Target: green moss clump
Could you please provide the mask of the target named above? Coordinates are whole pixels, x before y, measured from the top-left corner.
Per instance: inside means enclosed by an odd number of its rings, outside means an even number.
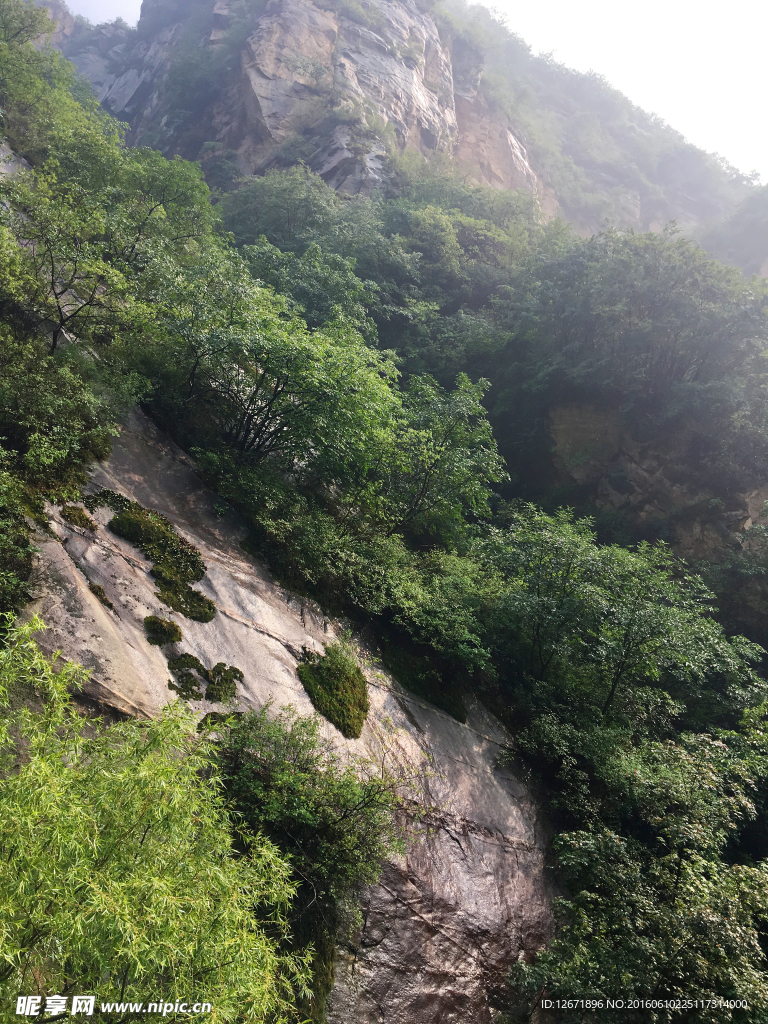
[[[86,498],[85,503],[91,511],[103,504],[117,512],[109,524],[110,531],[136,545],[153,563],[152,574],[158,583],[157,597],[170,608],[195,621],[208,622],[214,618],[216,611],[214,602],[191,588],[190,584],[204,578],[206,566],[198,550],[190,543],[178,535],[169,521],[162,514],[147,509],[115,492],[104,490]]]
[[[97,525],[93,519],[88,515],[86,511],[78,506],[68,505],[64,505],[60,510],[60,514],[63,519],[72,525],[81,528],[94,532],[97,530]]]
[[[225,703],[234,700],[236,696],[236,681],[242,681],[244,677],[242,671],[233,666],[228,666],[223,663],[217,663],[210,671],[209,675],[210,681],[206,693],[206,700]]]
[[[175,622],[156,616],[148,616],[144,618],[144,625],[149,643],[158,646],[179,642],[183,638],[181,629]]]
[[[187,618],[205,623],[211,621],[216,613],[215,603],[180,580],[176,579],[154,566],[151,574],[158,580],[159,588],[155,595],[165,604]]]
[[[98,599],[103,605],[112,610],[114,609],[114,606],[107,596],[103,586],[98,584],[89,583],[89,589]]]
[[[177,683],[169,682],[168,688],[176,692],[185,700],[199,700],[203,698],[203,692],[201,688],[201,683],[208,680],[209,676],[208,672],[196,656],[186,653],[168,660],[168,667],[175,676]]]
[[[168,660],[168,667],[176,678],[176,683],[169,682],[168,688],[176,692],[185,700],[198,700],[204,697],[209,701],[224,702],[234,700],[236,695],[236,682],[244,678],[242,671],[233,666],[228,666],[224,663],[217,663],[212,670],[207,670],[197,657],[186,653]],[[205,696],[201,689],[202,682],[208,683]]]
[[[316,710],[331,722],[348,738],[359,738],[369,709],[366,679],[347,645],[340,643],[332,643],[327,646],[323,656],[304,650],[304,662],[298,666],[299,677]]]
[[[192,669],[199,673],[202,678],[207,681],[208,677],[208,672],[197,657],[188,653],[184,653],[168,660],[168,666],[171,671],[175,673],[184,670]]]

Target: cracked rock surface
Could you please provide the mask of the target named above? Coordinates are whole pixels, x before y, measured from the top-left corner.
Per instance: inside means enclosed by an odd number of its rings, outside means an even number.
[[[415,780],[411,797],[424,806],[422,818],[411,826],[406,853],[384,866],[382,879],[365,894],[362,929],[340,950],[328,1014],[329,1024],[451,1024],[491,1024],[494,997],[511,963],[542,945],[551,934],[550,899],[544,871],[544,837],[531,796],[513,775],[494,766],[507,735],[499,724],[477,701],[471,705],[466,726],[412,695],[371,664],[366,663],[371,709],[360,740],[347,740],[328,722],[323,731],[342,750],[395,761]],[[195,587],[216,602],[217,614],[210,623],[193,622],[167,608],[157,598],[148,560],[137,548],[105,528],[112,512],[104,507],[96,511],[97,532],[72,526],[51,508],[50,534],[40,537],[34,581],[38,596],[28,611],[40,613],[49,628],[39,638],[45,651],[57,650],[92,669],[84,697],[105,712],[149,717],[175,695],[168,688],[167,655],[189,651],[209,667],[222,660],[245,673],[236,690],[240,707],[258,707],[271,698],[277,706],[292,704],[304,715],[313,710],[295,671],[302,646],[319,651],[336,630],[318,608],[277,586],[266,569],[239,547],[247,526],[235,513],[223,510],[201,481],[191,460],[140,414],[133,414],[115,444],[112,457],[92,473],[89,489],[111,488],[168,517],[177,531],[200,550],[208,572]],[[162,650],[147,643],[142,619],[151,614],[175,620],[183,631],[183,641]],[[101,586],[113,609],[102,604],[88,584]],[[221,707],[202,700],[191,705],[203,712]]]
[[[334,188],[349,194],[368,194],[380,186],[385,175],[386,148],[366,130],[352,127],[351,109],[363,111],[365,123],[379,134],[385,124],[397,149],[409,148],[428,156],[436,152],[452,153],[471,180],[504,188],[523,188],[537,195],[548,215],[558,204],[530,165],[528,154],[514,126],[495,116],[476,95],[483,66],[454,65],[450,44],[442,39],[432,15],[413,0],[366,0],[356,18],[319,0],[268,0],[244,37],[233,43],[243,6],[230,0],[211,0],[209,25],[202,52],[212,55],[231,50],[217,90],[188,121],[186,133],[176,134],[179,112],[169,107],[165,97],[169,75],[184,46],[185,22],[165,19],[145,0],[141,28],[155,17],[155,28],[135,33],[117,23],[98,25],[85,38],[58,0],[43,0],[57,24],[56,44],[91,83],[101,104],[128,127],[130,144],[148,145],[192,159],[200,158],[203,143],[217,143],[235,158],[241,171],[250,175],[281,164],[283,147],[296,141],[296,132],[317,114],[318,104],[328,108],[330,94],[348,111],[339,125],[331,116],[328,129],[319,127],[314,150],[304,155],[309,166]]]

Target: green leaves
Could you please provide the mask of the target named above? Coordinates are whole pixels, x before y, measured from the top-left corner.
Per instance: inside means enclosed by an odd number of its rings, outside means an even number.
[[[612,545],[598,546],[587,522],[575,522],[566,511],[550,517],[528,506],[515,511],[509,531],[494,531],[479,549],[507,578],[507,586],[495,607],[493,623],[499,655],[513,658],[519,668],[591,712],[640,725],[646,687],[666,689],[676,697],[689,696],[722,676],[728,678],[735,699],[740,687],[746,695],[755,682],[752,666],[759,656],[759,649],[740,638],[730,641],[712,617],[712,596],[697,577],[691,576],[665,545],[640,544],[634,552]]]
[[[86,991],[100,998],[146,1001],[148,993],[171,1002],[191,995],[211,1001],[223,1020],[285,1020],[292,1000],[292,985],[302,988],[305,976],[301,960],[279,952],[275,937],[285,933],[285,910],[294,893],[288,867],[269,840],[240,836],[241,853],[235,857],[217,775],[210,770],[210,741],[196,732],[194,719],[179,701],[150,723],[131,721],[96,730],[73,710],[65,688],[84,678],[81,668],[67,665],[56,675],[31,638],[43,624],[35,620],[25,627],[13,627],[0,654],[0,683],[7,708],[9,685],[17,696],[34,688],[45,700],[43,712],[18,711],[3,721],[0,741],[5,762],[16,760],[14,734],[19,736],[28,753],[16,770],[4,772],[0,790],[0,992],[6,1001],[21,990],[46,994]]]
[[[213,248],[192,267],[179,271],[175,283],[162,294],[158,319],[163,333],[156,348],[143,355],[148,370],[158,378],[169,377],[170,405],[175,401],[184,425],[195,435],[201,432],[201,413],[207,419],[204,429],[235,453],[246,466],[268,465],[314,479],[322,477],[330,484],[349,475],[366,458],[376,432],[390,420],[397,402],[392,386],[396,372],[389,357],[367,347],[359,334],[338,315],[323,328],[310,332],[304,322],[287,312],[285,302],[254,283],[238,255]]]
[[[298,716],[293,708],[285,708],[275,716],[267,706],[258,712],[247,712],[231,726],[222,749],[222,762],[226,788],[251,829],[264,831],[289,852],[297,875],[312,883],[318,895],[344,901],[352,898],[360,886],[378,877],[381,860],[389,850],[397,848],[399,834],[392,817],[397,802],[395,781],[383,768],[363,759],[343,762],[319,733],[320,718]]]
[[[648,1019],[665,1023],[676,1018],[674,1010],[663,1005],[663,1000],[712,1000],[695,1011],[693,1019],[706,1023],[757,1020],[768,1004],[764,957],[758,939],[753,912],[764,903],[765,867],[745,868],[696,857],[650,858],[642,846],[606,829],[593,833],[575,832],[557,838],[559,862],[574,896],[558,902],[563,929],[545,952],[540,953],[531,965],[519,964],[513,971],[514,982],[533,996],[544,987],[555,999],[624,999],[625,1007],[601,1012],[601,1017],[612,1024],[623,1024],[636,1018],[638,1012],[625,1008],[632,997],[662,1001]],[[730,1010],[726,1000],[748,1000],[749,1011]],[[565,1022],[581,1020],[581,1014],[573,1011],[561,1015]]]

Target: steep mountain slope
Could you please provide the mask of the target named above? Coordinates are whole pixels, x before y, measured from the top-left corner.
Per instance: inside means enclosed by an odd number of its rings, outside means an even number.
[[[768,185],[747,195],[734,214],[702,236],[702,242],[707,249],[723,261],[740,267],[747,274],[757,274],[763,277],[768,276]]]
[[[93,27],[64,13],[58,1],[50,7],[59,24],[55,42],[90,81],[105,108],[129,125],[129,141],[202,161],[212,184],[230,188],[234,175],[304,161],[334,187],[352,193],[371,190],[391,173],[393,160],[405,150],[449,157],[470,180],[500,188],[523,188],[537,195],[547,215],[559,211],[585,232],[599,229],[606,219],[619,226],[656,230],[673,217],[688,230],[728,217],[753,186],[733,169],[686,143],[677,132],[639,109],[597,76],[579,74],[532,54],[524,42],[497,23],[486,10],[453,4],[435,7],[412,0],[336,0],[324,3],[306,0],[200,0],[182,5],[172,0],[145,0],[136,30],[119,23]]]
[[[371,710],[360,741],[346,740],[327,722],[323,731],[343,750],[397,761],[415,781],[415,794],[425,813],[403,858],[386,865],[381,881],[365,897],[362,928],[340,955],[328,1022],[435,1024],[488,1024],[492,1019],[490,1005],[511,963],[541,946],[551,932],[548,892],[544,874],[544,835],[529,793],[507,770],[496,768],[496,758],[508,739],[504,729],[475,701],[465,726],[405,691],[380,670],[368,668]],[[238,546],[247,526],[232,512],[221,514],[212,494],[203,487],[191,461],[140,414],[131,415],[109,460],[92,473],[89,490],[107,487],[162,513],[202,552],[208,571],[200,587],[218,606],[214,620],[203,624],[170,613],[183,628],[183,640],[173,650],[193,653],[205,663],[235,662],[245,674],[237,695],[240,708],[259,707],[269,699],[307,714],[314,710],[295,672],[302,647],[319,650],[333,636],[333,625],[312,606],[274,584],[266,571]],[[99,509],[97,533],[74,526],[51,507],[48,516],[54,536],[42,537],[35,575],[36,599],[25,614],[40,613],[50,628],[39,639],[45,651],[61,649],[67,658],[80,661],[93,671],[84,696],[108,714],[154,715],[173,694],[167,689],[165,657],[145,637],[142,621],[146,614],[170,615],[157,599],[149,564],[137,548],[103,528],[112,513]],[[102,587],[112,609],[96,598],[88,583]],[[216,710],[217,704],[191,702],[202,711]]]
[[[391,842],[357,844],[370,831],[316,781],[329,780],[264,713],[221,726],[225,787],[253,835],[262,831],[291,857],[299,882],[286,944],[306,949],[306,909],[317,921],[316,1000],[309,1012],[323,1020],[333,944],[362,886],[387,862],[363,909],[362,932],[340,953],[333,1021],[509,1021],[501,1001],[519,1000],[513,1019],[539,1020],[541,992],[581,1007],[584,993],[628,999],[615,1024],[633,1024],[633,999],[706,1002],[701,1024],[744,1024],[768,1012],[768,966],[760,926],[768,916],[768,682],[760,674],[762,652],[722,616],[721,596],[766,596],[768,550],[760,551],[762,496],[768,479],[768,286],[747,280],[674,232],[607,231],[581,238],[558,218],[542,221],[529,194],[467,183],[454,173],[451,144],[423,131],[436,109],[415,80],[385,96],[392,120],[344,95],[323,94],[324,65],[287,47],[308,18],[382,39],[384,7],[229,9],[221,36],[153,6],[141,32],[121,39],[148,49],[177,24],[165,71],[135,90],[137,111],[158,107],[132,134],[197,156],[224,193],[211,196],[197,164],[124,144],[118,127],[58,53],[39,44],[46,14],[25,0],[0,0],[0,70],[4,71],[4,142],[29,163],[27,173],[0,177],[0,610],[22,611],[35,555],[32,516],[40,527],[36,604],[51,625],[42,642],[86,661],[93,671],[86,698],[114,715],[150,716],[173,694],[218,711],[228,695],[262,710],[270,696],[310,710],[298,681],[351,742],[324,725],[329,751],[372,754],[416,779],[412,797],[425,813],[401,858]],[[565,151],[574,101],[534,90],[509,102],[492,56],[472,28],[441,11],[429,16],[449,54],[459,144],[455,81],[476,81],[478,54],[489,53],[476,95],[523,120],[531,157],[581,228],[616,195]],[[335,189],[302,164],[237,181],[237,160],[263,146],[264,166],[318,153],[332,129],[356,132]],[[263,132],[241,154],[211,142],[205,113],[243,82]],[[499,763],[542,783],[565,928],[550,936],[541,831],[527,791]],[[605,135],[570,136],[572,152],[635,177],[639,191],[670,137],[605,159]],[[254,83],[226,60],[247,44],[266,68],[270,10],[279,65],[302,60],[292,78],[257,70]],[[315,863],[306,850],[341,820],[364,875],[320,851]],[[664,544],[635,542],[674,536],[716,576],[718,601]],[[60,939],[79,934],[67,899],[45,949],[71,978]],[[27,819],[56,888],[59,842]],[[361,650],[330,644],[337,614],[359,624]],[[5,864],[21,906],[29,871]],[[286,589],[314,597],[324,614],[272,583],[266,561]],[[560,105],[547,148],[540,112]],[[600,536],[568,507],[601,513]],[[99,949],[94,982],[118,976]],[[49,758],[57,775],[75,765],[54,746]],[[192,832],[198,820],[180,786],[179,808]],[[347,779],[352,809],[365,806],[359,779]],[[24,909],[5,918],[27,945]],[[370,665],[373,649],[408,692]],[[365,78],[360,62],[354,76],[371,91],[389,65]],[[23,972],[5,976],[8,998],[23,990]],[[377,175],[385,186],[368,198],[341,192],[367,189]],[[275,739],[265,745],[251,729],[257,718]],[[609,114],[598,120],[618,140],[623,136]],[[18,813],[3,817],[12,848]],[[698,193],[701,203],[722,198],[716,187]],[[206,834],[228,835],[226,816]],[[219,1016],[239,1019],[243,999]]]

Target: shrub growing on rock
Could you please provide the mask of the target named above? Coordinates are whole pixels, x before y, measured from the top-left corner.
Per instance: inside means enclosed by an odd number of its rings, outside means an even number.
[[[103,586],[99,584],[89,583],[89,589],[104,606],[112,610],[114,609],[114,605],[107,596]]]
[[[300,1007],[312,1021],[324,1021],[324,1000],[333,983],[336,942],[358,918],[361,888],[378,880],[383,860],[394,852],[403,852],[402,830],[395,813],[400,803],[398,792],[405,781],[386,770],[383,763],[360,758],[341,759],[330,742],[321,738],[319,716],[300,717],[290,706],[273,715],[269,704],[258,711],[250,711],[231,721],[223,732],[219,755],[226,793],[250,832],[268,837],[289,858],[298,887],[290,909],[292,952],[314,947],[312,998]]]
[[[316,710],[330,721],[348,738],[359,738],[369,709],[366,679],[347,645],[339,642],[329,644],[322,656],[304,649],[304,662],[298,666],[298,674]]]
[[[163,646],[169,644],[178,642],[182,640],[182,632],[177,623],[157,616],[147,616],[144,620],[144,625],[149,643],[158,646]]]
[[[209,701],[226,703],[234,700],[236,696],[236,683],[244,678],[242,671],[234,666],[228,666],[222,662],[217,663],[212,669],[208,670],[195,655],[185,653],[168,660],[168,666],[176,679],[176,683],[171,682],[167,685],[185,700],[198,700],[204,697]],[[202,683],[208,684],[204,695],[201,689]]]
[[[206,700],[226,703],[235,699],[236,695],[236,682],[244,679],[242,671],[233,666],[228,666],[224,663],[217,663],[208,673],[210,681],[206,691]]]

